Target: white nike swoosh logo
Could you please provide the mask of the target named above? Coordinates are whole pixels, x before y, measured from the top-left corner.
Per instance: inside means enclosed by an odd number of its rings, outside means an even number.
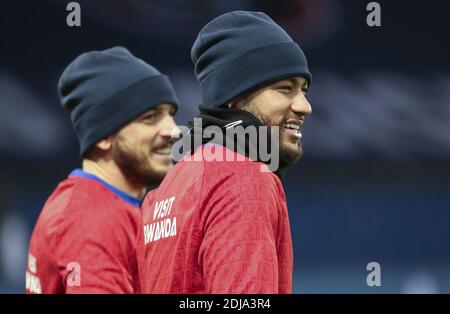
[[[239,121],[236,121],[226,124],[225,127],[227,129],[234,127],[237,125],[241,124],[243,121],[241,120],[237,120]]]

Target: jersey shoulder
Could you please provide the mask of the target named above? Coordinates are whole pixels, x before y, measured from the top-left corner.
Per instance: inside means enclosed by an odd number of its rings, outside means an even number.
[[[281,182],[275,174],[269,170],[268,166],[262,162],[254,161],[249,158],[238,153],[226,147],[215,145],[210,145],[208,146],[204,146],[202,151],[203,157],[203,162],[204,174],[208,181],[214,183],[216,180],[223,181],[230,178],[233,184],[238,184],[242,183],[247,184],[252,183],[257,184],[261,183],[268,184],[272,184],[277,186],[281,186]]]
[[[56,244],[64,236],[75,234],[80,237],[87,237],[91,233],[99,234],[105,229],[105,233],[109,233],[108,230],[114,230],[127,229],[123,232],[129,232],[131,228],[136,228],[136,222],[140,213],[138,208],[134,208],[116,196],[100,183],[93,180],[71,176],[61,182],[46,202],[38,219],[35,229],[41,236]],[[112,239],[114,233],[110,233]]]

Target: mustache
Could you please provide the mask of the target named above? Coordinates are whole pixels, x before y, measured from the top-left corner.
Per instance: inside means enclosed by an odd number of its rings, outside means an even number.
[[[173,144],[179,139],[176,138],[169,138],[171,139],[164,140],[160,143],[156,145],[152,145],[151,149],[154,150],[169,148],[172,148]]]

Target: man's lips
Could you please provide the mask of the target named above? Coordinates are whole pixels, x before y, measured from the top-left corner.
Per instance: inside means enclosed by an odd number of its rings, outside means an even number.
[[[172,145],[168,146],[167,146],[159,148],[153,149],[152,152],[159,155],[165,156],[169,156],[171,155]]]
[[[289,119],[284,123],[283,122],[282,126],[285,130],[287,134],[298,139],[302,138],[301,130],[303,123],[304,122],[298,119]]]

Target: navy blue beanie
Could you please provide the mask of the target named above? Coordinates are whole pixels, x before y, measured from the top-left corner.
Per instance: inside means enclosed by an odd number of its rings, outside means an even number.
[[[163,103],[171,104],[177,109],[178,101],[169,78],[142,60],[135,57],[125,47],[114,47],[101,51],[93,51],[81,54],[71,63],[65,69],[58,82],[58,92],[62,106],[70,111],[72,123],[80,145],[80,155],[83,157],[90,147],[100,140],[113,133],[143,113]]]
[[[263,86],[276,81],[290,77],[299,76],[305,77],[310,84],[311,76],[308,67],[306,57],[301,49],[284,30],[265,14],[260,12],[234,11],[222,15],[209,22],[199,33],[191,51],[191,57],[195,67],[195,74],[199,84],[204,106],[213,107],[223,106],[233,98],[251,89]]]

